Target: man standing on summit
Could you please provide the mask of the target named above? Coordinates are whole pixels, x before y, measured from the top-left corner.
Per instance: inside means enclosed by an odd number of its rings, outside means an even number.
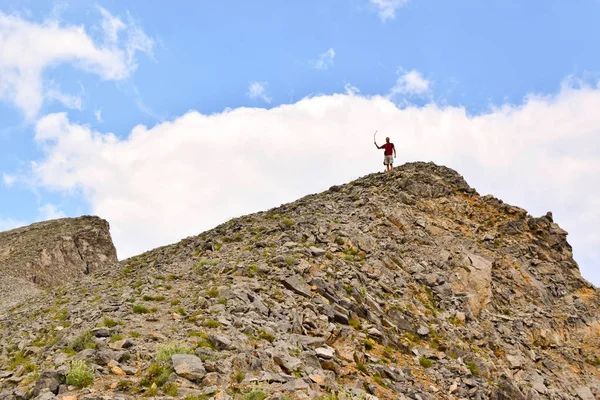
[[[376,147],[379,149],[385,149],[384,154],[384,164],[386,168],[387,173],[393,169],[393,162],[395,157],[396,159],[396,152],[395,147],[393,143],[390,143],[390,138],[386,136],[386,142],[384,145],[380,146],[377,145],[376,141],[374,142]]]

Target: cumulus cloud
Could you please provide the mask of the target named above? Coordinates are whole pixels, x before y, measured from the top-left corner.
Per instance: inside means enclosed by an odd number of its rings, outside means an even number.
[[[389,19],[394,19],[396,15],[396,10],[406,5],[410,0],[370,0],[371,4],[375,5],[378,9],[381,20],[385,22]]]
[[[271,98],[267,94],[266,90],[267,82],[257,82],[255,81],[250,83],[248,89],[247,96],[252,99],[261,99],[269,104],[271,102]]]
[[[48,92],[43,80],[44,70],[62,64],[67,64],[75,68],[98,75],[105,80],[121,80],[127,78],[137,67],[135,56],[137,52],[152,53],[153,42],[130,17],[127,23],[103,9],[99,8],[102,19],[100,23],[104,34],[100,41],[96,41],[88,34],[83,26],[62,24],[56,16],[40,23],[29,21],[18,15],[8,15],[0,12],[0,99],[14,104],[30,119],[36,116],[45,98],[58,100],[70,108],[81,108],[80,100],[73,96],[66,95],[50,87]]]
[[[65,113],[48,115],[37,122],[35,138],[46,155],[34,164],[32,173],[38,185],[58,192],[80,190],[90,204],[93,212],[109,220],[120,257],[129,256],[206,230],[232,217],[269,208],[383,168],[382,155],[372,146],[372,132],[377,129],[396,144],[399,162],[422,160],[435,162],[456,169],[482,194],[491,193],[538,216],[553,210],[555,220],[568,231],[584,276],[600,285],[600,272],[594,268],[600,258],[600,184],[600,88],[585,86],[575,88],[565,85],[558,94],[550,96],[529,95],[520,105],[505,104],[479,115],[469,115],[464,108],[431,104],[398,108],[386,96],[366,97],[352,93],[312,97],[270,109],[240,108],[206,116],[194,111],[152,127],[137,126],[128,134],[103,133],[70,121]]]
[[[421,95],[426,94],[429,90],[431,82],[424,77],[419,71],[413,69],[413,70],[405,72],[401,71],[401,73],[397,79],[395,86],[391,89],[391,95],[403,94],[404,95]]]
[[[93,112],[95,113],[94,114],[97,122],[102,123],[103,121],[102,116],[102,112],[101,110],[97,110]]]
[[[314,68],[320,70],[326,70],[331,66],[333,65],[335,56],[335,51],[333,48],[329,48],[328,50],[321,54],[320,55],[318,59],[314,62]]]

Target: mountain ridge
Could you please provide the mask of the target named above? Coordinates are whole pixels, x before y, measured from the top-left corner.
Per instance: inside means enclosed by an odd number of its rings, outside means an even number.
[[[106,399],[151,396],[158,398],[274,398],[487,399],[593,399],[600,395],[598,347],[600,292],[580,275],[564,230],[554,223],[551,213],[536,218],[489,195],[481,197],[456,171],[430,163],[408,163],[388,174],[376,173],[272,209],[228,221],[208,231],[121,261],[118,268],[106,268],[78,278],[70,285],[54,288],[0,315],[0,399],[72,395]],[[92,385],[85,390],[59,383],[71,373],[73,359],[80,359],[93,369]],[[34,385],[35,370],[56,374],[59,384],[50,388],[44,382]],[[37,368],[28,372],[23,357]]]

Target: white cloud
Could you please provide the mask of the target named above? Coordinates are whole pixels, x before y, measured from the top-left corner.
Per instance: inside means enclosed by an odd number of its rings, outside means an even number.
[[[44,98],[57,99],[71,108],[78,105],[77,98],[51,90],[47,93],[43,79],[45,70],[60,64],[68,64],[75,68],[98,75],[105,80],[121,80],[127,78],[137,67],[135,54],[139,51],[151,54],[153,43],[133,21],[124,22],[100,7],[104,37],[103,43],[95,42],[83,26],[67,25],[60,22],[56,16],[41,23],[31,22],[17,15],[8,15],[0,12],[0,99],[13,103],[24,112],[25,116],[30,119],[36,116],[43,103]]]
[[[3,184],[4,182],[5,186],[10,187],[15,183],[17,179],[16,176],[5,173],[3,173]]]
[[[44,205],[39,208],[40,217],[42,221],[49,220],[63,218],[66,216],[62,211],[58,209],[56,205],[49,203]]]
[[[384,23],[389,19],[394,19],[396,15],[396,10],[406,5],[411,0],[370,0],[370,2],[378,8],[380,18]]]
[[[413,69],[413,70],[403,73],[398,77],[395,86],[392,88],[391,93],[392,96],[397,94],[412,95],[421,95],[426,94],[429,90],[431,82],[422,76],[422,74],[418,71]]]
[[[333,48],[329,48],[328,50],[321,54],[320,55],[318,59],[314,62],[314,68],[317,69],[322,70],[326,70],[331,66],[333,65],[335,56],[335,51]]]
[[[206,230],[230,218],[278,205],[383,168],[380,154],[371,144],[372,133],[376,128],[384,136],[390,136],[398,151],[398,162],[422,160],[435,162],[456,169],[482,194],[491,193],[538,216],[553,210],[555,220],[570,233],[569,240],[587,278],[600,285],[600,271],[594,268],[600,258],[600,184],[600,89],[593,87],[572,88],[565,85],[558,94],[551,96],[528,96],[522,105],[505,104],[481,115],[468,115],[465,108],[430,104],[399,109],[388,98],[341,94],[306,98],[296,103],[269,109],[239,108],[211,116],[193,112],[149,128],[137,126],[128,134],[117,135],[91,131],[89,127],[69,121],[66,114],[52,114],[41,119],[36,126],[36,140],[43,148],[46,156],[34,164],[33,173],[38,185],[57,191],[81,190],[94,213],[108,219],[121,258]]]
[[[61,91],[59,85],[53,82],[51,82],[48,87],[45,91],[45,98],[49,100],[55,100],[61,103],[65,107],[69,109],[78,110],[82,110],[83,106],[83,102],[81,96],[66,94]]]
[[[348,95],[355,95],[361,92],[360,91],[356,86],[355,86],[349,83],[347,83],[344,87],[345,93]]]
[[[267,82],[255,82],[250,82],[248,90],[247,96],[253,99],[261,99],[268,103],[271,103],[271,98],[267,95],[266,90]]]
[[[95,114],[96,121],[100,123],[103,122],[102,116],[102,112],[101,110],[98,110],[94,111],[94,116]]]

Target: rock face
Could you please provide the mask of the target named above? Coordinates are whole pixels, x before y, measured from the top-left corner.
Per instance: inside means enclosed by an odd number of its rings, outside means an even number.
[[[43,287],[50,287],[59,285],[98,270],[106,266],[111,266],[117,263],[116,251],[109,232],[109,225],[107,221],[96,217],[85,216],[78,218],[67,218],[37,223],[29,226],[8,231],[0,232],[0,275],[30,282]]]
[[[58,391],[64,398],[133,399],[151,396],[166,398],[381,399],[511,399],[600,399],[600,292],[581,277],[566,239],[567,233],[554,222],[551,214],[536,218],[491,196],[481,196],[455,171],[429,163],[410,163],[389,174],[378,173],[271,210],[232,220],[200,235],[122,261],[119,268],[83,275],[73,283],[43,292],[3,313],[0,308],[0,399],[25,398],[36,389],[37,371],[56,371],[60,382],[72,380],[73,360],[83,360],[92,370],[92,387],[81,389],[61,383]],[[50,387],[44,379],[37,384],[38,389]]]

